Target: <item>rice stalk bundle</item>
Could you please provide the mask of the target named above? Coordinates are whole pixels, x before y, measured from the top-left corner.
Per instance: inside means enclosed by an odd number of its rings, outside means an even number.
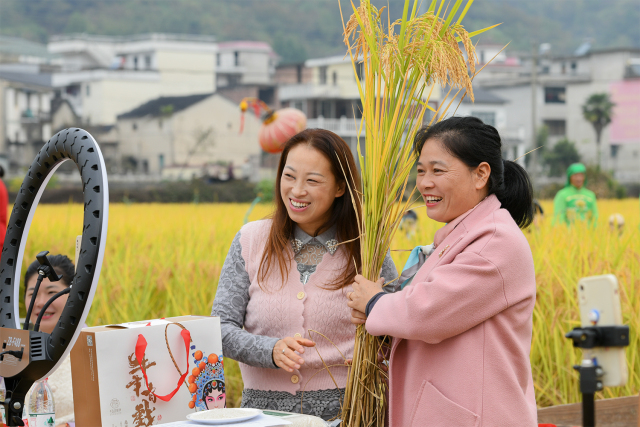
[[[411,143],[415,134],[423,125],[426,110],[433,110],[435,119],[440,112],[429,106],[429,100],[436,85],[464,90],[473,101],[472,78],[475,74],[475,52],[471,37],[488,29],[469,34],[460,24],[473,1],[459,0],[445,6],[445,1],[432,0],[427,12],[421,15],[417,15],[418,1],[405,0],[402,18],[392,22],[387,14],[386,23],[382,16],[383,8],[379,10],[368,0],[362,0],[358,8],[352,3],[353,13],[344,26],[344,40],[350,56],[362,103],[362,118],[358,134],[358,158],[361,170],[363,193],[351,195],[362,208],[362,217],[358,218],[361,244],[362,275],[373,281],[377,280],[385,257],[404,212],[413,204],[413,194],[403,202],[403,196],[407,188],[409,174],[415,160]],[[344,427],[384,426],[385,413],[386,373],[379,368],[378,359],[381,349],[381,340],[366,333],[364,326],[358,326],[356,336],[353,360],[346,388],[341,419]],[[364,154],[359,140],[365,130]]]

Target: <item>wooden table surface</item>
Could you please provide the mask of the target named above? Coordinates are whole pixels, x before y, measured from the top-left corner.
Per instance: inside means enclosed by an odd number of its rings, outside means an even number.
[[[598,400],[595,402],[596,410],[596,427],[640,427],[639,410],[639,396],[621,397],[619,398]],[[582,425],[582,403],[562,405],[538,409],[538,424],[547,423],[554,424],[558,427],[570,427]]]

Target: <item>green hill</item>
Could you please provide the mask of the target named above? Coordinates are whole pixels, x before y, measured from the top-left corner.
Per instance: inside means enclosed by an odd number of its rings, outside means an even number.
[[[337,0],[0,0],[0,34],[22,37],[35,41],[46,42],[49,36],[57,34],[80,33],[119,35],[154,32],[201,34],[214,35],[220,40],[250,39],[268,41],[286,62],[343,52],[341,19]],[[539,43],[550,42],[555,53],[569,53],[574,51],[585,38],[592,38],[594,48],[629,46],[640,47],[640,0],[476,0],[463,24],[471,31],[501,22],[502,26],[483,36],[483,41],[502,43],[511,42],[510,49],[530,50],[532,41]],[[403,0],[389,0],[393,19],[401,15]],[[341,0],[345,13],[350,12],[350,1]],[[386,5],[387,1],[373,1],[377,4]]]

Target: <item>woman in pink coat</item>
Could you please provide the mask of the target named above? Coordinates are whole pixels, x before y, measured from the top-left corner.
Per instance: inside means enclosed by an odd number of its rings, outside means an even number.
[[[450,427],[536,426],[537,412],[529,357],[532,334],[532,316],[536,293],[533,258],[528,243],[520,229],[528,226],[532,220],[532,187],[526,172],[516,163],[502,159],[500,137],[496,129],[473,117],[452,117],[419,132],[415,140],[418,163],[417,187],[426,203],[428,217],[446,225],[436,232],[433,246],[423,250],[428,256],[411,281],[400,292],[384,294],[379,284],[357,275],[349,301],[353,323],[364,323],[368,332],[375,336],[393,336],[389,367],[389,419],[391,427],[427,426]]]

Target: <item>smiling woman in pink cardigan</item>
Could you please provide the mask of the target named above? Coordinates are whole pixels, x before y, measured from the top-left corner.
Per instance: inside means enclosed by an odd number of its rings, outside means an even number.
[[[456,427],[535,426],[537,421],[535,396],[529,357],[532,334],[532,319],[536,290],[533,259],[528,243],[520,229],[530,225],[532,218],[532,188],[526,172],[516,163],[502,159],[500,137],[496,129],[472,117],[453,117],[420,131],[415,140],[418,163],[417,187],[424,199],[429,218],[447,224],[436,233],[433,246],[422,248],[428,257],[412,279],[402,283],[403,289],[393,294],[384,294],[377,283],[356,276],[350,303],[353,323],[366,323],[367,332],[377,336],[393,336],[389,370],[389,418],[391,427],[428,426]]]
[[[239,361],[244,387],[241,406],[309,414],[329,419],[339,414],[348,372],[345,358],[352,358],[356,329],[352,324],[346,297],[360,264],[357,216],[361,211],[349,194],[360,191],[359,177],[344,172],[357,170],[354,159],[347,143],[333,132],[320,129],[307,129],[292,137],[285,145],[280,158],[276,180],[275,210],[269,219],[251,222],[243,226],[234,239],[222,269],[211,314],[221,318],[223,356]],[[397,277],[397,271],[388,253],[380,274],[390,282]]]

